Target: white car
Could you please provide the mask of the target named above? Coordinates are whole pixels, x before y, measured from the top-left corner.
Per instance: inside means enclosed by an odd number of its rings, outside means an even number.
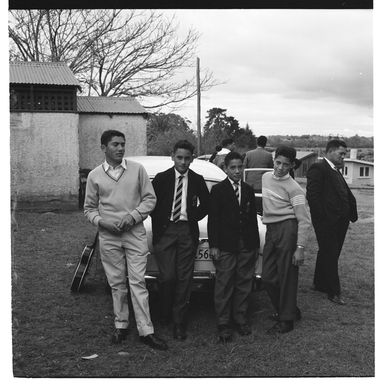
[[[207,230],[207,216],[198,222],[200,232],[198,248],[195,257],[195,262],[193,279],[194,285],[194,290],[203,288],[205,283],[213,284],[215,273],[215,267],[213,262],[209,255],[209,248]],[[221,169],[212,163],[202,160],[196,159],[191,163],[190,168],[197,173],[203,176],[209,191],[211,190],[212,186],[225,179],[226,175]],[[137,162],[143,165],[150,179],[153,180],[157,173],[164,171],[173,166],[173,162],[170,156],[134,156],[126,158],[128,159]],[[146,273],[146,278],[147,284],[151,287],[156,281],[159,273],[155,259],[152,241],[152,236],[151,219],[149,216],[144,222],[147,234],[148,243],[150,254],[148,258]],[[260,278],[262,267],[262,255],[266,226],[262,224],[261,218],[258,214],[257,218],[260,238],[260,254],[257,263],[254,278]]]

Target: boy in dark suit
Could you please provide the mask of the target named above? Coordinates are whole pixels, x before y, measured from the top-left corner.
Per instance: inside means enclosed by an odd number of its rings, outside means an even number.
[[[210,255],[213,259],[216,267],[216,276],[214,296],[219,336],[220,341],[224,343],[232,340],[232,327],[231,320],[235,323],[238,333],[242,335],[248,335],[252,332],[246,319],[250,292],[251,291],[259,240],[255,195],[252,187],[242,181],[243,167],[242,157],[236,152],[229,152],[225,158],[225,171],[228,177],[223,181],[212,187],[208,220],[208,232]]]
[[[162,321],[169,323],[172,315],[174,325],[173,334],[175,339],[185,340],[186,336],[186,315],[191,291],[195,257],[199,239],[198,221],[207,215],[209,200],[209,192],[202,176],[189,169],[193,156],[194,146],[186,140],[181,140],[175,144],[172,156],[174,167],[157,174],[152,183],[157,197],[156,207],[151,214],[154,250],[159,270],[159,291]]]

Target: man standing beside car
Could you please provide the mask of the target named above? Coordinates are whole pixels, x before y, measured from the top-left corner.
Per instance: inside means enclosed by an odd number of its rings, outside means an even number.
[[[252,334],[247,319],[247,312],[250,294],[252,287],[257,251],[260,245],[254,192],[251,186],[242,181],[243,165],[241,155],[236,152],[229,152],[225,158],[225,170],[227,178],[212,187],[208,220],[208,234],[210,255],[216,265],[216,276],[214,298],[217,319],[219,340],[223,343],[228,342],[232,339],[232,320],[240,336]]]
[[[169,324],[172,318],[174,324],[173,333],[174,339],[186,340],[187,309],[191,292],[195,257],[199,240],[199,233],[198,222],[207,215],[209,202],[209,192],[203,177],[188,168],[193,160],[194,145],[185,140],[180,140],[174,146],[172,157],[174,166],[167,170],[156,175],[152,183],[157,197],[157,205],[151,214],[154,251],[159,270],[159,291],[162,322]]]
[[[321,162],[313,163],[307,173],[307,198],[310,208],[312,220],[319,248],[317,256],[314,278],[314,289],[327,293],[329,300],[338,305],[346,304],[341,295],[341,290],[338,272],[338,261],[350,221],[354,222],[358,219],[356,200],[339,170],[344,164],[344,159],[347,149],[345,142],[333,139],[326,144],[326,156]]]
[[[101,259],[112,293],[115,329],[111,339],[112,343],[119,344],[126,338],[129,322],[129,311],[127,295],[127,275],[138,333],[142,342],[155,349],[167,350],[167,344],[155,335],[150,316],[147,290],[144,277],[147,263],[148,247],[143,221],[154,208],[156,200],[154,191],[146,171],[140,164],[124,159],[125,147],[125,134],[115,130],[106,130],[101,137],[101,148],[105,155],[105,161],[89,173],[87,181],[84,209],[85,216],[90,222],[98,227],[100,252]]]

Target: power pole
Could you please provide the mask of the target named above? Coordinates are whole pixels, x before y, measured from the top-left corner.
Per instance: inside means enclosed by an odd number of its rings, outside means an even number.
[[[201,154],[201,119],[200,115],[201,109],[201,102],[200,81],[200,60],[197,56],[196,76],[197,82],[197,153],[199,157]]]

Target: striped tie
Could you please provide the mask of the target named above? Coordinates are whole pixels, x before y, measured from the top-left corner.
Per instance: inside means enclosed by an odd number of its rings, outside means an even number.
[[[176,222],[180,219],[181,211],[182,191],[183,186],[183,182],[182,180],[184,176],[182,175],[179,176],[178,187],[177,185],[175,200],[173,212],[173,221]]]
[[[239,203],[239,184],[235,182],[234,183],[234,190],[236,197]]]

